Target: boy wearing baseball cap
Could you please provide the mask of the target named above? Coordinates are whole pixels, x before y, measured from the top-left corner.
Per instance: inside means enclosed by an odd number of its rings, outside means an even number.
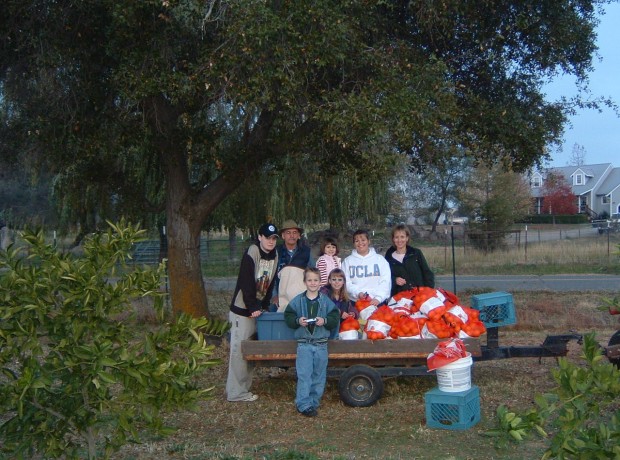
[[[278,254],[275,248],[279,233],[277,227],[270,223],[265,223],[258,230],[258,244],[253,244],[247,249],[242,258],[237,281],[230,308],[229,319],[231,323],[230,352],[228,375],[226,387],[227,400],[233,402],[244,401],[249,402],[257,400],[259,396],[250,392],[253,376],[254,365],[243,359],[241,352],[241,342],[250,338],[256,331],[256,318],[269,306],[278,264]]]

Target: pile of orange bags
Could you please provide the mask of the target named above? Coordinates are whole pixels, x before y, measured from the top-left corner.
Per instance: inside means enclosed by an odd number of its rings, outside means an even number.
[[[377,340],[389,338],[459,338],[478,337],[486,332],[486,328],[479,318],[479,311],[459,304],[459,298],[454,294],[446,290],[426,287],[420,287],[399,293],[391,298],[388,304],[378,308],[370,305],[370,301],[360,300],[356,301],[356,307],[360,313],[360,319],[367,320],[364,329],[364,337],[372,340]]]

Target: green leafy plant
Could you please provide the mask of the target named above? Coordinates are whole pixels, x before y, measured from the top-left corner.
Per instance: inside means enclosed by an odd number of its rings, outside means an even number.
[[[202,327],[201,332],[205,335],[220,337],[227,333],[231,328],[231,323],[227,320],[220,318],[212,317],[205,319],[203,329]]]
[[[593,333],[584,337],[583,356],[584,364],[580,365],[563,358],[559,359],[559,367],[552,371],[557,386],[552,392],[536,396],[535,401],[536,406],[523,414],[512,413],[502,405],[497,410],[498,426],[486,434],[498,437],[501,443],[510,440],[519,442],[533,431],[544,437],[550,437],[550,444],[542,459],[611,459],[620,458],[620,408],[618,404],[620,393],[620,370],[605,360]]]
[[[162,424],[161,410],[186,406],[208,395],[210,388],[199,388],[194,380],[197,374],[219,362],[212,358],[213,347],[207,345],[200,330],[206,325],[205,319],[194,320],[184,314],[166,321],[160,277],[164,269],[161,265],[156,269],[131,269],[125,265],[131,246],[144,234],[138,227],[120,223],[109,227],[108,231],[89,238],[84,245],[84,255],[78,258],[59,253],[44,242],[43,232],[25,232],[22,239],[29,245],[29,256],[25,259],[18,256],[19,250],[12,248],[0,253],[0,411],[0,446],[5,453],[20,458],[31,458],[35,453],[44,457],[92,458],[107,457],[125,442],[138,440],[138,431],[143,427],[150,427],[162,435],[171,431]],[[145,326],[133,322],[130,301],[143,297],[152,298],[158,320],[157,325]]]
[[[615,296],[612,298],[602,298],[603,305],[599,306],[599,310],[603,311],[607,311],[612,314],[616,314],[620,313],[620,296]]]

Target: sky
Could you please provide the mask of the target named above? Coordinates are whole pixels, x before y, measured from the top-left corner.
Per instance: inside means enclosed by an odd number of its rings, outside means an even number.
[[[561,150],[553,149],[550,153],[552,158],[550,166],[568,166],[575,144],[582,146],[585,152],[584,164],[612,163],[614,167],[620,167],[620,119],[611,109],[605,108],[601,113],[593,109],[582,109],[569,119],[570,124],[566,125]],[[594,70],[589,76],[589,88],[593,98],[600,97],[610,97],[615,103],[620,105],[620,55],[617,44],[620,40],[620,3],[615,2],[605,6],[606,14],[600,17],[601,21],[596,30],[598,51],[599,58],[594,57],[593,64]],[[548,100],[553,101],[563,95],[569,97],[578,94],[573,78],[560,77],[544,88]]]

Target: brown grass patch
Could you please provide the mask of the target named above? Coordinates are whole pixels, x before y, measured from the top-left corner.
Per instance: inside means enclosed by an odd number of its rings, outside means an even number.
[[[162,439],[147,438],[143,444],[126,446],[114,457],[120,459],[311,459],[446,459],[461,460],[477,458],[492,459],[540,458],[545,443],[535,437],[515,448],[496,450],[492,439],[481,435],[494,425],[494,412],[500,403],[516,409],[525,409],[531,406],[535,394],[551,389],[554,385],[549,372],[558,364],[555,358],[517,358],[474,363],[472,382],[480,387],[482,421],[470,430],[460,431],[428,429],[425,424],[424,393],[437,385],[434,376],[385,379],[385,391],[378,403],[369,408],[350,408],[341,403],[337,389],[337,380],[329,379],[318,417],[310,419],[300,416],[294,407],[295,377],[293,368],[279,378],[269,378],[269,369],[257,368],[253,390],[261,396],[255,403],[227,403],[224,398],[228,353],[228,345],[225,340],[214,352],[224,363],[201,376],[204,386],[214,386],[211,400],[200,402],[192,411],[181,411],[167,416],[167,423],[179,429],[175,435]],[[570,294],[544,292],[534,293],[514,293],[518,324],[500,329],[500,345],[536,345],[542,343],[547,333],[558,334],[574,330],[581,333],[596,331],[600,343],[605,344],[617,326],[617,319],[597,309],[602,296],[596,293]],[[579,359],[581,347],[571,342],[568,359]],[[225,305],[226,293],[210,305]]]

